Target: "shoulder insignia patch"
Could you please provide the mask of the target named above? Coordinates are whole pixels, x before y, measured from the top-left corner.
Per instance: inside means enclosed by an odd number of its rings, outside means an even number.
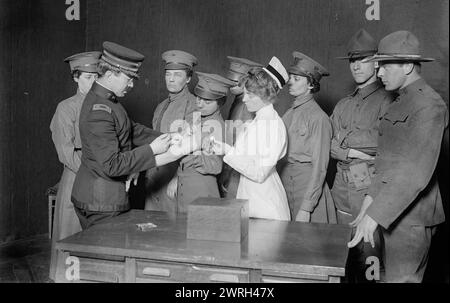
[[[100,110],[108,112],[110,115],[112,111],[110,107],[104,104],[94,104],[92,110],[95,111]]]

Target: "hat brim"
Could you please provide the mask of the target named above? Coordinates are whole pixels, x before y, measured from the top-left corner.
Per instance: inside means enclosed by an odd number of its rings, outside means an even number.
[[[349,56],[341,57],[337,57],[334,59],[342,60],[357,59],[361,59],[373,56],[371,55],[366,55],[364,56]]]
[[[413,57],[397,55],[393,56],[394,55],[375,55],[370,57],[363,60],[364,62],[368,62],[389,61],[395,61],[416,62],[431,62],[436,60],[432,58]]]

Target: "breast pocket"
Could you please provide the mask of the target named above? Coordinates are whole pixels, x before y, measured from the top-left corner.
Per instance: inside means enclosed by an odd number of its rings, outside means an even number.
[[[294,132],[296,136],[302,136],[302,137],[306,135],[307,134],[307,130],[308,130],[306,125],[302,123],[302,124],[299,125],[295,128]]]
[[[394,125],[406,123],[408,119],[409,115],[408,113],[399,113],[391,114],[387,113],[384,117],[384,120],[388,121]]]

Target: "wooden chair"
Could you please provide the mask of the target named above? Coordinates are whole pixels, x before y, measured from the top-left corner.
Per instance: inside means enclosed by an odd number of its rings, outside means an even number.
[[[49,235],[49,239],[53,238],[52,237],[53,225],[53,221],[55,208],[57,192],[59,183],[57,183],[57,184],[47,189],[46,194],[48,197],[48,217]]]

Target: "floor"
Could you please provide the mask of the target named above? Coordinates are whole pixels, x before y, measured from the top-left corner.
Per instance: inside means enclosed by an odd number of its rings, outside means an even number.
[[[15,241],[11,243],[0,245],[0,283],[49,283],[53,282],[49,277],[50,251],[51,244],[50,240],[47,235],[38,236],[31,239]]]

